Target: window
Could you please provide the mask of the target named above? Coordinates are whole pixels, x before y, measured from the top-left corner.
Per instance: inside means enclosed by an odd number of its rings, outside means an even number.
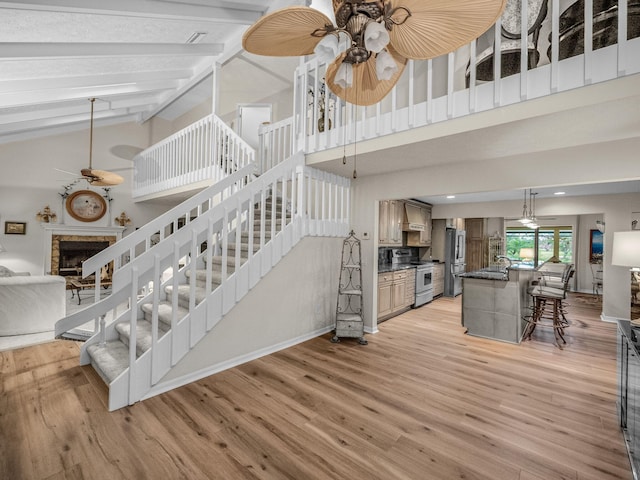
[[[571,227],[541,227],[537,230],[533,230],[525,227],[519,227],[507,228],[506,235],[506,254],[509,258],[520,261],[525,264],[529,264],[533,266],[538,266],[553,257],[564,263],[572,263],[573,247],[573,236]],[[532,249],[536,258],[526,258],[520,255],[522,254],[526,255],[527,250],[521,251],[524,249]]]

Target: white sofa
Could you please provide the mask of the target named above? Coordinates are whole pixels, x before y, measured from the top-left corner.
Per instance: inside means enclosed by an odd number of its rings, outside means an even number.
[[[66,280],[60,276],[35,276],[13,275],[11,276],[0,276],[0,336],[9,336],[51,331],[55,329],[55,323],[66,315]]]

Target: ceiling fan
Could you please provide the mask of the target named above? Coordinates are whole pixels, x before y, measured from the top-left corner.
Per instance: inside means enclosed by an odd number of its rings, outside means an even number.
[[[263,17],[247,30],[243,37],[243,48],[250,53],[268,56],[301,56],[316,53],[319,61],[328,63],[325,81],[333,93],[350,103],[367,106],[377,103],[389,93],[402,74],[408,59],[431,59],[453,51],[477,38],[493,25],[505,7],[506,0],[380,0],[376,1],[358,0],[332,0],[336,23],[315,8],[300,6],[286,7]]]
[[[118,174],[111,171],[93,169],[92,164],[93,131],[94,107],[95,98],[90,98],[91,106],[90,129],[89,163],[88,168],[81,169],[81,178],[86,180],[91,186],[115,186],[120,184],[124,181],[123,177]],[[55,169],[62,172],[76,175],[76,174],[62,170]]]
[[[81,169],[81,174],[92,186],[113,186],[121,184],[124,180],[123,177],[113,172],[102,170],[92,169],[92,156],[93,134],[94,106],[95,98],[90,98],[89,100],[91,104],[90,131],[89,165],[88,168]]]

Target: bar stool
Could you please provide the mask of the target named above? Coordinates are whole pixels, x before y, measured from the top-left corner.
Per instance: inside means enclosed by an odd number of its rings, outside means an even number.
[[[566,306],[563,301],[566,297],[570,281],[576,270],[570,265],[563,276],[562,288],[556,288],[542,284],[532,285],[528,292],[533,298],[533,307],[532,315],[524,318],[527,324],[523,333],[523,340],[530,339],[532,334],[537,326],[553,328],[555,345],[562,349],[562,344],[567,344],[564,335],[564,331],[570,324],[566,316]]]

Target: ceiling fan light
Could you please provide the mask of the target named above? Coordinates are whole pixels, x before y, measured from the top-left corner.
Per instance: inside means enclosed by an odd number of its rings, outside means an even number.
[[[518,222],[522,223],[524,225],[526,225],[532,223],[532,220],[528,218],[524,217],[518,220]]]
[[[342,62],[335,75],[334,83],[341,88],[345,89],[351,87],[353,82],[353,65],[349,63]]]
[[[365,48],[370,51],[375,53],[379,53],[386,48],[390,41],[390,37],[388,32],[383,24],[371,20],[368,24],[365,30],[365,34],[364,38],[365,44]]]
[[[338,39],[335,35],[329,34],[324,36],[316,46],[314,50],[317,60],[321,63],[328,63],[334,60],[338,56],[339,52],[339,45]]]
[[[394,59],[388,51],[382,50],[376,57],[376,73],[378,80],[384,81],[391,80],[398,70],[398,66]]]

